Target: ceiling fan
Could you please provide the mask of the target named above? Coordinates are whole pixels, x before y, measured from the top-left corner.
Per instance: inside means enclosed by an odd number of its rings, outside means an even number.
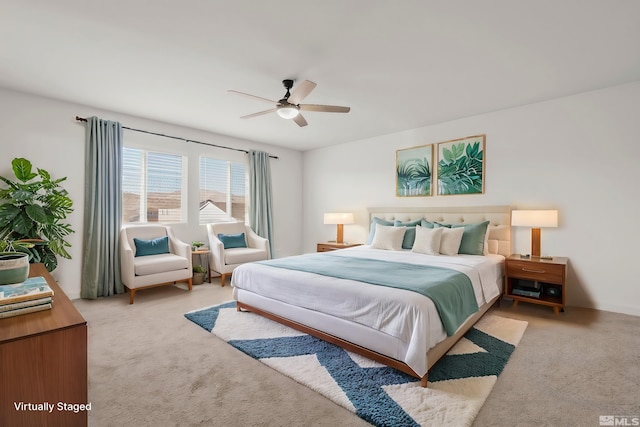
[[[310,104],[301,104],[299,103],[315,89],[316,83],[306,80],[302,81],[290,94],[290,90],[293,86],[294,80],[286,79],[283,82],[286,92],[283,98],[278,101],[274,101],[269,99],[232,90],[228,90],[228,92],[245,96],[275,105],[273,108],[241,117],[243,119],[247,119],[274,112],[284,119],[292,119],[298,126],[302,127],[308,124],[304,117],[300,113],[300,111],[332,112],[341,113],[349,113],[350,107]]]

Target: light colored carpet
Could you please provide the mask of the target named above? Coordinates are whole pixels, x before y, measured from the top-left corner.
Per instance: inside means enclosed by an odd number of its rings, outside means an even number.
[[[347,351],[336,346],[250,312],[238,312],[234,301],[186,313],[186,318],[247,354],[257,359],[281,373],[314,390],[374,425],[382,427],[406,426],[467,427],[472,423],[526,329],[527,322],[487,314],[430,370],[428,388],[421,387],[419,379]]]
[[[194,286],[192,293],[171,286],[139,291],[134,305],[128,305],[128,294],[95,300],[75,300],[75,304],[89,323],[89,399],[92,403],[89,426],[368,426],[365,421],[315,392],[262,364],[194,325],[183,316],[185,312],[231,300],[231,287],[222,288],[214,278],[214,283]],[[640,382],[640,317],[583,309],[571,308],[557,316],[548,308],[522,303],[514,310],[508,300],[501,307],[491,310],[494,314],[528,321],[529,327],[472,426],[598,426],[599,415],[640,415],[640,401],[637,396]]]

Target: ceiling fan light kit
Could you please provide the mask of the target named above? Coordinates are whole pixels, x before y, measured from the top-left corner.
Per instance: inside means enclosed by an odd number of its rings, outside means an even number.
[[[282,105],[277,107],[277,114],[281,117],[285,119],[292,119],[299,114],[299,107],[290,104],[288,105]]]
[[[229,92],[270,103],[275,104],[274,108],[240,117],[246,119],[264,115],[275,111],[281,117],[285,119],[292,119],[298,126],[302,127],[307,125],[306,119],[300,114],[300,110],[322,112],[329,112],[346,113],[350,111],[350,107],[312,104],[299,104],[316,87],[315,83],[308,80],[305,80],[297,86],[293,93],[289,93],[293,85],[294,81],[286,78],[283,82],[286,92],[283,98],[276,102],[265,98],[240,92],[233,90],[229,90]]]

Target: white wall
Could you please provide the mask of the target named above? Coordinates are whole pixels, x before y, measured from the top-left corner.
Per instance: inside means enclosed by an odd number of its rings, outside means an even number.
[[[279,157],[278,161],[271,158],[272,181],[274,196],[274,256],[297,255],[301,250],[302,221],[301,217],[302,161],[301,152],[196,130],[70,103],[0,89],[0,176],[13,177],[10,162],[14,157],[26,157],[36,166],[49,171],[54,178],[67,177],[63,185],[69,192],[76,210],[67,218],[75,232],[70,239],[72,260],[59,259],[59,267],[52,273],[70,298],[79,297],[82,257],[83,231],[85,128],[83,124],[75,120],[76,115],[86,117],[94,115],[105,119],[121,121],[125,126],[236,148],[262,150]],[[179,150],[188,156],[189,182],[198,183],[198,157],[205,154],[212,157],[244,162],[244,153],[142,134],[124,130],[125,145],[128,141],[162,150]],[[206,228],[198,225],[198,190],[193,185],[188,192],[188,224],[175,224],[174,229],[179,237],[186,241],[199,240],[206,241]]]
[[[472,117],[398,133],[311,151],[304,153],[304,251],[312,252],[317,242],[335,239],[335,226],[322,225],[323,212],[353,211],[357,224],[345,226],[345,241],[365,242],[368,225],[366,208],[370,206],[419,206],[510,205],[514,208],[551,208],[559,210],[559,229],[542,229],[542,254],[570,257],[567,304],[640,315],[640,287],[635,273],[636,249],[640,239],[640,229],[636,224],[640,218],[638,175],[640,168],[640,82]],[[486,133],[486,163],[485,194],[481,195],[395,198],[395,151],[399,149],[449,140]],[[513,228],[513,250],[517,253],[530,253],[530,233],[528,229]]]

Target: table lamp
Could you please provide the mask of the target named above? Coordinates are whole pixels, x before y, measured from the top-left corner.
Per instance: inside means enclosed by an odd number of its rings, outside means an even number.
[[[353,224],[354,220],[353,213],[324,213],[324,224],[333,224],[337,225],[337,236],[336,243],[343,243],[343,224]]]
[[[540,227],[558,227],[558,210],[513,210],[511,218],[511,226],[522,226],[531,227],[531,256],[536,257],[540,257]]]

